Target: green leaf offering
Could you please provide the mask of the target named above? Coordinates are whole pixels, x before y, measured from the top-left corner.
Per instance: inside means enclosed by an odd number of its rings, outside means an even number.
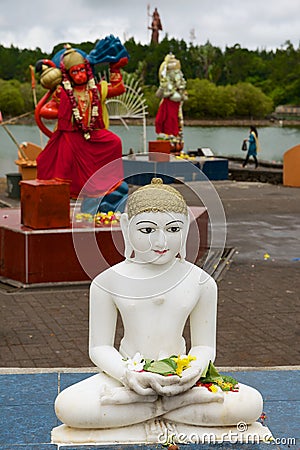
[[[160,374],[165,376],[170,375],[176,375],[176,371],[177,365],[173,358],[173,356],[171,356],[171,357],[156,361],[147,359],[145,361],[144,368],[142,368],[146,371],[155,373]]]
[[[232,390],[238,383],[238,381],[234,378],[228,375],[223,375],[219,374],[219,373],[211,361],[210,362],[206,371],[204,375],[200,378],[199,382],[205,384],[212,383],[216,384],[221,387],[221,389],[225,391],[230,390]]]

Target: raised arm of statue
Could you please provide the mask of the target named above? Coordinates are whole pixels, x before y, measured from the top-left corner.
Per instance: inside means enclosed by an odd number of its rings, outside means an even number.
[[[107,98],[118,96],[124,93],[126,90],[120,69],[125,66],[128,62],[128,58],[126,57],[122,57],[118,62],[110,64],[110,82],[108,85],[108,89]]]

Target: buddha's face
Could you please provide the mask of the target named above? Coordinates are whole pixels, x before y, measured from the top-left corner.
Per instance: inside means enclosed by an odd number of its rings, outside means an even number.
[[[164,264],[170,262],[176,258],[185,243],[188,229],[188,218],[182,214],[170,212],[146,212],[137,215],[130,219],[128,226],[128,237],[135,256],[135,260],[143,263]]]
[[[69,70],[69,74],[73,81],[75,85],[81,85],[86,83],[87,81],[87,74],[85,64],[80,64],[72,66]]]

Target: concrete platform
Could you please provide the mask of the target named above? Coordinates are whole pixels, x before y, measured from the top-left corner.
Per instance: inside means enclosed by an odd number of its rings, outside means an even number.
[[[54,401],[59,391],[93,374],[95,370],[91,369],[70,369],[26,370],[22,369],[8,370],[1,369],[0,376],[0,448],[4,450],[50,450],[59,449],[94,450],[98,448],[104,450],[113,448],[131,450],[138,448],[144,448],[154,450],[166,448],[161,444],[123,444],[119,443],[114,446],[108,445],[60,445],[51,443],[51,430],[60,424],[56,417],[53,407]],[[224,373],[234,375],[239,381],[257,388],[262,393],[264,400],[264,412],[267,416],[264,424],[273,435],[272,448],[280,449],[299,448],[299,412],[300,396],[298,387],[300,368],[291,367],[287,368],[273,368],[252,370],[233,368],[218,368]],[[270,448],[268,443],[235,443],[221,442],[217,444],[201,444],[190,443],[187,448],[184,444],[179,444],[180,448],[186,448],[191,450],[202,449],[265,449]]]

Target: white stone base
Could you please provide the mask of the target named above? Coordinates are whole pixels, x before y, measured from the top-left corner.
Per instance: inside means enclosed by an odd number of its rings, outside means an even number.
[[[232,443],[248,443],[252,444],[262,442],[268,442],[272,439],[272,435],[269,429],[260,423],[256,422],[248,426],[242,422],[236,426],[228,427],[202,427],[173,423],[158,419],[148,421],[141,424],[118,428],[110,429],[81,429],[68,427],[64,424],[54,428],[51,433],[52,443],[61,445],[82,444],[108,445],[119,444],[162,444],[166,443],[169,437],[169,444],[172,439],[174,443],[181,444],[197,443],[195,444],[231,442]]]

